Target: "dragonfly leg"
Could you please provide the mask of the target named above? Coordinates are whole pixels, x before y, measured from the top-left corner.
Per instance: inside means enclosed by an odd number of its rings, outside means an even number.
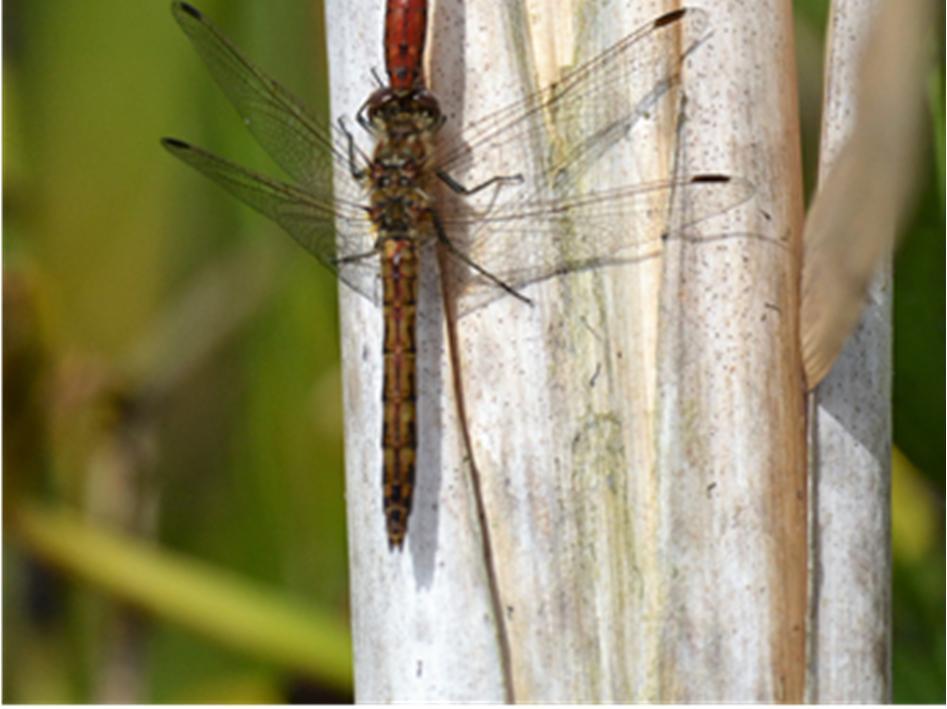
[[[333,265],[338,266],[359,261],[371,257],[377,257],[380,253],[380,246],[376,244],[376,246],[371,250],[366,252],[344,256],[333,260]]]
[[[476,186],[469,188],[457,181],[446,172],[439,170],[436,173],[437,177],[449,187],[454,192],[467,196],[471,196],[492,185],[515,184],[519,184],[523,182],[523,178],[522,174],[503,176],[495,176]]]
[[[338,126],[345,136],[347,141],[348,151],[348,158],[350,174],[356,181],[362,181],[366,174],[365,169],[358,167],[356,163],[356,147],[354,137],[345,124],[344,117],[338,117]]]
[[[370,97],[364,101],[356,113],[356,120],[361,127],[368,133],[373,133],[372,126],[366,115],[366,111],[371,98]]]
[[[372,66],[371,73],[375,81],[378,89],[384,88],[385,84],[384,80],[382,78],[379,74],[376,67]]]
[[[455,246],[447,236],[442,224],[436,214],[433,214],[433,221],[438,240],[443,245],[455,256],[473,270],[500,288],[527,305],[532,305],[532,301],[508,284],[479,265]]]

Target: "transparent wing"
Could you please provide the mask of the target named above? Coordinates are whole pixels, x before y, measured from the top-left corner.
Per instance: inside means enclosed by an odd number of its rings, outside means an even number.
[[[365,195],[356,181],[348,177],[356,160],[355,170],[363,168],[368,160],[360,153],[349,156],[349,136],[339,127],[322,125],[297,98],[252,63],[198,10],[183,1],[172,4],[173,15],[257,141],[277,164],[299,184],[295,186],[260,175],[181,141],[166,139],[162,143],[174,155],[212,179],[250,206],[278,223],[300,244],[356,291],[378,303],[378,258],[351,259],[354,255],[370,253],[374,242],[373,230],[364,207]],[[340,174],[340,179],[333,185],[333,169]]]
[[[493,192],[486,208],[475,200],[454,199],[438,208],[446,233],[463,257],[456,260],[462,313],[505,292],[462,262],[466,258],[514,288],[573,271],[635,261],[658,253],[659,239],[644,243],[616,225],[629,215],[649,215],[665,206],[672,193],[700,205],[701,213],[689,212],[690,224],[747,200],[753,188],[744,181],[717,175],[701,175],[582,193],[578,188],[582,176],[617,143],[628,138],[635,123],[649,114],[679,79],[680,63],[706,33],[707,17],[703,10],[685,9],[671,12],[645,25],[594,59],[564,74],[558,82],[465,127],[455,139],[442,142],[437,169],[448,173],[462,169],[477,182],[496,177],[496,166],[511,155],[519,157],[541,140],[539,154],[548,158],[535,164],[514,161],[511,172],[523,175],[520,187],[506,185]],[[322,126],[290,93],[253,65],[192,6],[175,2],[173,14],[262,147],[301,185],[297,187],[264,177],[180,141],[166,140],[164,147],[279,224],[350,287],[377,303],[379,294],[378,257],[372,253],[375,235],[365,206],[366,196],[350,178],[350,138],[342,129]],[[333,190],[332,167],[343,176]],[[363,168],[368,160],[359,152],[353,157]],[[626,88],[633,83],[639,89],[635,96]],[[552,151],[552,144],[571,147]]]
[[[570,147],[565,151],[546,151],[556,157],[531,168],[527,164],[515,171],[522,174],[525,167],[524,180],[534,194],[578,180],[587,169],[616,143],[626,137],[638,120],[649,115],[657,103],[679,82],[681,61],[706,37],[708,21],[706,12],[692,7],[673,11],[643,25],[607,50],[563,75],[560,80],[494,113],[467,123],[458,134],[439,147],[438,170],[449,173],[466,172],[473,186],[496,175],[496,165],[505,163],[504,156],[517,153],[521,146],[536,146],[538,140],[544,149],[564,138]],[[638,87],[635,95],[631,95],[631,85]]]
[[[320,124],[297,98],[253,64],[197,10],[187,3],[177,2],[172,5],[173,15],[209,69],[213,77],[235,107],[249,129],[270,157],[302,186],[321,191],[331,184],[333,163],[348,165],[348,146],[346,138],[336,129],[328,129]]]
[[[631,139],[632,128],[651,115],[679,81],[682,63],[707,35],[708,17],[702,9],[686,8],[670,12],[645,24],[593,59],[565,73],[559,81],[464,127],[459,136],[441,147],[438,169],[449,174],[461,171],[470,176],[468,188],[499,174],[522,176],[522,184],[488,189],[478,204],[451,198],[440,216],[449,238],[478,265],[515,289],[565,273],[637,261],[660,254],[661,239],[635,234],[627,225],[637,220],[670,219],[669,205],[688,205],[686,223],[676,225],[682,229],[746,201],[755,191],[746,180],[715,174],[700,174],[583,192],[582,179],[597,162],[622,141]],[[500,288],[459,263],[453,268],[461,314],[502,295]],[[530,164],[526,152],[544,158]]]
[[[374,241],[373,226],[364,207],[340,205],[328,197],[319,198],[316,194],[261,175],[176,139],[163,139],[162,144],[173,155],[213,180],[247,204],[277,223],[301,245],[348,285],[374,302],[379,303],[378,256],[357,257],[372,251]]]
[[[747,201],[754,193],[753,185],[744,179],[708,174],[594,192],[568,199],[507,204],[469,221],[462,215],[456,220],[444,219],[449,238],[460,240],[462,250],[481,267],[512,288],[519,290],[531,284],[568,273],[639,262],[660,255],[663,239],[681,237],[687,228]],[[453,268],[459,312],[466,313],[505,294],[495,284],[458,263]],[[687,205],[685,220],[677,222],[675,234],[663,233],[658,237],[637,235],[632,226],[638,218],[650,224],[655,219],[667,219],[672,205]],[[470,234],[474,223],[473,235],[464,243],[465,233]]]

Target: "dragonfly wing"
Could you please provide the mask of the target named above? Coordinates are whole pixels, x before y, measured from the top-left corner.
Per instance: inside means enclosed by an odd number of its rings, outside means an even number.
[[[323,199],[291,185],[265,177],[189,144],[173,139],[163,139],[162,144],[173,155],[213,180],[251,207],[276,222],[301,245],[349,286],[377,304],[380,292],[377,258],[367,257],[351,260],[353,256],[371,252],[374,244],[373,228],[365,210],[357,204]],[[345,244],[344,251],[339,248],[339,244]]]
[[[348,149],[346,136],[336,128],[330,129],[321,125],[298,99],[253,64],[197,10],[186,3],[177,2],[172,5],[173,14],[218,83],[264,150],[291,176],[303,186],[321,189],[332,183],[332,161],[347,165]]]
[[[467,125],[458,139],[441,146],[439,169],[447,173],[463,171],[470,188],[498,175],[521,175],[522,187],[507,183],[485,190],[463,204],[442,211],[447,235],[468,258],[509,286],[518,289],[555,276],[593,268],[632,263],[661,254],[662,233],[635,233],[633,224],[676,223],[676,237],[686,227],[745,201],[754,191],[746,180],[707,174],[588,191],[588,174],[620,142],[632,140],[632,130],[655,113],[680,80],[683,61],[707,36],[708,14],[698,8],[673,10],[645,24],[593,59],[563,74],[557,82],[505,108]],[[457,288],[461,314],[504,294],[494,283],[456,260],[461,279]],[[630,142],[632,155],[640,147]]]
[[[688,236],[686,230],[699,222],[726,211],[748,200],[754,193],[754,187],[746,179],[707,174],[595,192],[560,200],[530,200],[503,205],[484,215],[469,218],[461,214],[444,220],[445,229],[455,245],[486,271],[516,290],[553,277],[590,269],[630,264],[661,255],[662,241],[668,238],[698,239],[702,242],[725,238],[737,238],[741,235]],[[459,278],[457,297],[461,313],[469,312],[503,295],[504,291],[485,278],[458,264],[453,275]],[[674,225],[675,233],[637,234],[633,226],[636,222],[651,224],[655,218]],[[742,235],[746,238],[771,240],[761,236]]]
[[[575,182],[614,144],[626,137],[637,122],[650,115],[657,105],[680,80],[680,63],[706,36],[708,22],[707,13],[694,7],[670,12],[642,26],[593,59],[563,74],[558,81],[488,116],[468,123],[454,140],[446,141],[439,149],[439,170],[451,174],[464,172],[469,187],[481,183],[498,174],[521,174],[536,194],[567,182]],[[543,163],[532,167],[525,161],[514,162],[508,157],[537,144],[541,140],[539,153],[547,157]],[[631,85],[637,87],[637,95],[632,95]]]

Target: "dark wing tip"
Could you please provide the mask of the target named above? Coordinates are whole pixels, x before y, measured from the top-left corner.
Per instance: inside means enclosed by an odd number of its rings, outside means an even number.
[[[663,27],[677,21],[687,13],[687,9],[685,7],[669,12],[657,18],[654,22],[654,27]]]
[[[700,174],[691,178],[691,183],[727,183],[731,181],[731,176],[720,174]]]
[[[165,137],[160,140],[163,147],[172,152],[178,152],[192,149],[190,144],[175,138]]]
[[[176,13],[182,12],[187,14],[198,20],[203,20],[203,16],[201,12],[191,5],[185,2],[176,2],[172,4],[172,10]]]

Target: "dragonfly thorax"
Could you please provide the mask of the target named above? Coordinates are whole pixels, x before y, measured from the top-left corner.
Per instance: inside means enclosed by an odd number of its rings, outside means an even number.
[[[431,202],[426,192],[417,185],[404,185],[397,184],[384,188],[375,187],[371,193],[370,219],[382,235],[409,235],[427,222],[427,216],[431,210]]]
[[[376,145],[366,175],[370,197],[370,219],[382,235],[409,238],[425,226],[431,207],[431,200],[426,188],[433,175],[430,165],[433,152],[434,137],[443,120],[435,98],[423,90],[404,91],[385,88],[377,90],[367,103],[367,114],[370,128],[376,137]]]

